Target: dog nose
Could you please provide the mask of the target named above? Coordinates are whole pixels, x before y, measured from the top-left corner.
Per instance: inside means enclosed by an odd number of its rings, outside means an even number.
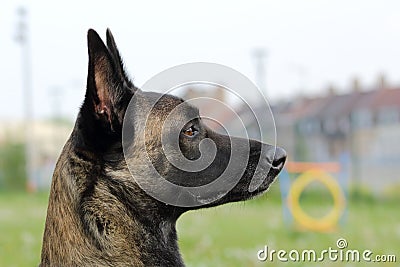
[[[283,149],[279,147],[276,147],[276,149],[274,159],[272,163],[272,166],[278,168],[280,170],[282,169],[286,161],[287,155],[286,151]]]
[[[287,154],[285,150],[279,147],[271,147],[273,148],[269,148],[266,152],[266,157],[270,165],[271,163],[272,167],[280,171],[281,170],[282,170],[287,157]]]

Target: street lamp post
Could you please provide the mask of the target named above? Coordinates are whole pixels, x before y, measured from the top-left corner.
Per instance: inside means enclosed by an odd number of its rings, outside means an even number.
[[[33,127],[32,123],[33,119],[32,87],[31,64],[30,46],[28,32],[27,11],[24,7],[20,7],[17,11],[18,19],[16,41],[21,45],[22,71],[23,100],[24,123],[25,145],[26,176],[27,178],[27,190],[31,192],[36,190],[36,186],[34,182],[33,148]]]

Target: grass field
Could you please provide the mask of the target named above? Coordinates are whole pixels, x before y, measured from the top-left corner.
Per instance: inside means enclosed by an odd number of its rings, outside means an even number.
[[[400,200],[391,200],[361,199],[349,203],[346,217],[337,230],[327,233],[317,233],[302,231],[284,223],[280,198],[275,185],[271,194],[246,203],[238,203],[212,209],[190,212],[182,216],[178,222],[179,241],[184,260],[188,266],[351,266],[400,266]],[[39,261],[42,236],[48,195],[43,193],[29,195],[22,193],[0,193],[0,267],[17,266],[37,266]],[[397,258],[397,263],[350,263],[326,261],[322,263],[276,262],[261,262],[257,260],[257,251],[268,245],[269,249],[284,249],[288,251],[293,250],[313,249],[319,252],[330,247],[335,248],[337,238],[345,238],[348,243],[348,249],[357,249],[361,251],[368,249],[377,254],[394,254]],[[317,212],[326,210],[331,205],[328,197],[314,197],[302,198],[302,206],[310,212]]]

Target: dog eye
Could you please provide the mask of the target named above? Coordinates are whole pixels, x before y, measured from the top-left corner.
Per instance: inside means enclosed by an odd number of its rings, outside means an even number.
[[[183,131],[183,134],[189,137],[193,137],[198,134],[198,131],[192,126],[188,128]]]

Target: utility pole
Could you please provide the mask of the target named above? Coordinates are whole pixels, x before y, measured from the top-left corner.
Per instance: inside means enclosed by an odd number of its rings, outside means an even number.
[[[255,62],[256,75],[255,80],[256,78],[256,83],[259,88],[266,98],[267,95],[266,82],[266,75],[265,60],[267,56],[265,49],[261,48],[259,48],[254,50],[253,54]]]
[[[30,49],[30,45],[28,33],[27,11],[24,7],[20,7],[17,11],[18,18],[16,40],[21,46],[22,72],[23,100],[23,105],[25,141],[25,159],[26,165],[27,189],[30,193],[36,190],[36,185],[34,181],[33,149],[33,127],[32,123],[33,119],[32,86],[31,58]]]

